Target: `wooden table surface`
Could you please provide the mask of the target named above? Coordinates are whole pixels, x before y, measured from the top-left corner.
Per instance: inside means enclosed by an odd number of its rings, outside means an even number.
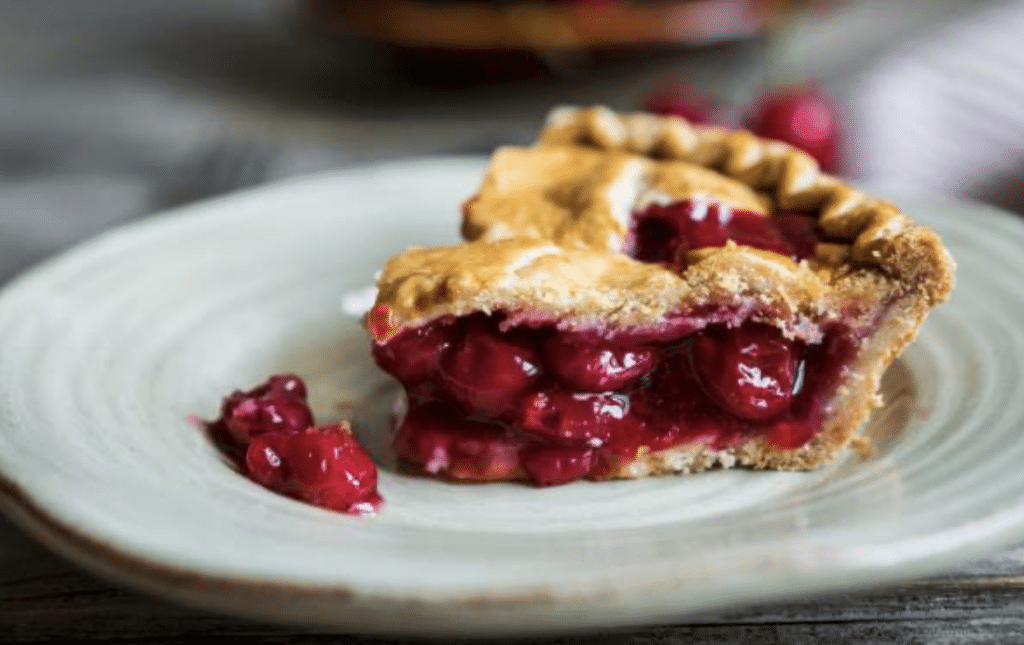
[[[682,76],[738,96],[762,81],[759,42],[723,46],[589,74],[534,81],[512,92],[506,87],[479,88],[471,91],[421,88],[394,74],[388,62],[363,45],[340,46],[316,41],[288,20],[288,3],[280,0],[240,3],[188,0],[178,2],[17,0],[0,5],[0,283],[59,249],[123,221],[183,203],[279,178],[348,164],[426,154],[484,152],[498,143],[527,140],[548,104],[599,101],[630,107],[656,79]],[[521,641],[562,643],[805,642],[941,643],[1024,642],[1024,547],[1008,550],[921,581],[688,617],[679,625]],[[321,634],[216,615],[155,599],[102,580],[49,553],[8,521],[0,519],[0,640],[11,642],[94,640],[176,642],[201,634],[249,643],[295,642],[392,643],[390,639]],[[866,35],[874,39],[833,50],[810,65],[840,93],[848,89],[843,81],[908,34],[938,20],[954,19],[934,11],[940,3],[903,3],[917,8]],[[958,11],[985,2],[958,3]]]
[[[640,644],[702,642],[727,643],[953,643],[1024,642],[1024,548],[1018,548],[918,582],[695,616],[673,625],[545,638],[516,639],[514,643],[603,644]],[[178,642],[197,634],[249,643],[311,643],[320,642],[374,644],[418,642],[413,640],[317,633],[217,615],[177,605],[129,590],[96,577],[48,552],[7,520],[0,520],[0,641],[23,642],[82,640],[113,640],[131,642]]]

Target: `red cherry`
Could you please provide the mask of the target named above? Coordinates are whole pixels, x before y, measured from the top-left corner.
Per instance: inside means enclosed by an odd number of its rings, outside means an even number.
[[[222,400],[220,417],[212,423],[226,423],[234,414],[235,409],[245,400],[254,398],[260,396],[260,394],[252,394],[260,388],[257,388],[251,392],[245,392],[237,390],[230,394]]]
[[[436,321],[422,326],[405,330],[382,345],[374,344],[373,355],[379,366],[406,385],[414,385],[432,379],[435,375],[442,355],[451,344],[452,326],[449,321]]]
[[[817,220],[813,213],[783,213],[773,217],[773,223],[781,233],[793,250],[792,257],[797,260],[813,257],[816,252],[817,246],[820,240],[817,231]]]
[[[662,264],[671,262],[676,254],[676,250],[679,245],[679,229],[674,217],[661,217],[662,206],[653,205],[635,216],[631,235],[633,239],[631,244],[632,250],[628,253],[635,259],[642,262]]]
[[[313,416],[305,402],[290,395],[271,391],[259,397],[252,397],[245,395],[231,399],[230,413],[226,420],[226,427],[235,440],[244,445],[254,437],[267,432],[281,431],[287,433],[299,433],[312,426]]]
[[[313,504],[344,512],[369,513],[383,502],[376,490],[377,474],[376,467],[366,452],[351,435],[347,424],[342,423],[313,428],[313,416],[306,402],[307,389],[301,378],[292,374],[277,374],[248,392],[235,391],[223,400],[221,417],[207,425],[213,433],[230,435],[229,447],[241,461],[249,478],[272,490],[299,497]]]
[[[563,332],[552,336],[545,344],[545,364],[553,372],[571,389],[583,391],[600,392],[621,390],[652,370],[661,352],[657,348],[647,346],[621,347],[573,334]]]
[[[451,450],[451,464],[448,469],[448,475],[458,479],[487,480],[506,479],[514,475],[519,468],[518,452],[521,444],[510,438],[504,429],[497,425],[478,422],[468,422],[454,438]]]
[[[825,172],[837,172],[839,163],[841,139],[840,117],[832,100],[821,89],[806,85],[773,89],[765,94],[754,107],[748,121],[752,131],[761,136],[783,141],[805,151],[816,159]]]
[[[304,401],[307,396],[307,389],[305,384],[301,378],[293,374],[281,374],[271,376],[264,386],[270,391],[286,394]]]
[[[726,411],[742,419],[761,421],[777,417],[789,409],[798,372],[797,349],[793,342],[785,339],[776,327],[759,323],[747,323],[739,327],[730,329],[723,326],[709,327],[696,336],[690,350],[694,370],[711,399]]]
[[[376,492],[377,478],[376,466],[365,450],[355,440],[342,423],[310,430],[301,434],[289,436],[285,460],[290,471],[292,481],[298,494],[306,501],[332,510],[347,511],[355,503]]]
[[[566,447],[530,446],[520,451],[519,455],[524,469],[534,484],[540,486],[548,486],[565,484],[583,478],[593,469],[595,462],[595,455],[592,449]]]
[[[645,103],[646,111],[656,114],[678,116],[694,124],[713,124],[717,122],[715,106],[709,99],[694,88],[681,84],[671,84],[657,90],[648,97]]]
[[[455,410],[437,401],[432,401],[412,407],[404,418],[392,443],[392,448],[397,456],[421,464],[426,471],[435,474],[449,467],[451,447],[453,439],[449,429],[455,427],[461,422]]]
[[[335,438],[324,433],[312,431],[293,436],[287,445],[286,460],[290,468],[292,476],[298,485],[305,488],[313,488],[326,484],[332,477],[334,465],[334,452],[337,445]]]
[[[468,324],[463,336],[441,362],[441,375],[443,384],[451,396],[469,411],[492,416],[512,408],[537,379],[540,374],[540,363],[534,350],[526,344],[499,335],[481,323]]]
[[[776,422],[771,429],[770,436],[773,443],[783,448],[798,448],[806,444],[816,433],[818,423],[811,423],[806,420],[796,420],[784,418]]]
[[[247,392],[235,391],[222,401],[221,416],[210,424],[211,428],[224,430],[239,445],[244,446],[255,436],[268,432],[282,431],[291,433],[300,432],[311,426],[313,422],[312,414],[305,401],[306,387],[300,377],[290,374],[273,375],[266,381]]]
[[[585,444],[594,447],[602,446],[609,439],[615,428],[628,423],[629,399],[626,395],[607,393],[575,393],[563,390],[550,390],[536,393],[527,399],[523,407],[522,427],[531,434],[565,443]]]
[[[774,252],[787,256],[795,256],[795,251],[778,227],[774,218],[769,217],[748,211],[737,210],[732,212],[727,222],[720,215],[719,220],[721,224],[728,232],[728,238],[739,244]]]
[[[246,450],[245,459],[247,473],[255,481],[266,487],[277,490],[283,487],[288,477],[288,472],[282,457],[286,449],[290,435],[283,432],[268,432],[254,438]]]
[[[515,473],[518,468],[516,453],[518,446],[499,425],[464,418],[450,406],[435,401],[416,406],[408,413],[393,443],[393,449],[398,456],[420,463],[427,472],[434,473],[446,472],[455,478],[490,480],[505,478]]]
[[[787,237],[776,218],[750,211],[734,209],[721,204],[689,199],[663,205],[653,204],[635,215],[633,247],[635,259],[646,262],[667,262],[674,259],[677,266],[686,267],[687,253],[692,250],[724,246],[729,239],[738,244],[774,252],[797,259],[799,254],[805,251],[804,245],[798,251]]]

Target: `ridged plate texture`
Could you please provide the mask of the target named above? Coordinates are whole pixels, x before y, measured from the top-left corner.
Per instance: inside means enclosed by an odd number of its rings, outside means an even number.
[[[471,193],[484,168],[479,159],[431,159],[352,170],[271,186],[162,215],[104,235],[26,274],[0,294],[0,466],[6,511],[45,543],[83,566],[136,587],[198,606],[266,619],[376,633],[445,634],[519,634],[673,621],[695,611],[907,579],[1024,539],[1024,270],[1024,223],[973,204],[906,199],[903,207],[941,233],[960,266],[956,296],[932,315],[918,339],[885,376],[885,403],[869,423],[877,454],[868,460],[851,453],[829,468],[813,473],[728,472],[538,489],[520,485],[458,485],[397,473],[386,454],[388,409],[396,386],[372,364],[364,329],[342,306],[343,295],[363,289],[386,258],[409,245],[455,241],[460,200]],[[334,514],[272,494],[235,472],[189,417],[215,417],[221,396],[281,371],[296,371],[310,382],[314,407],[321,421],[351,415],[382,466],[381,489],[388,503],[373,519]]]

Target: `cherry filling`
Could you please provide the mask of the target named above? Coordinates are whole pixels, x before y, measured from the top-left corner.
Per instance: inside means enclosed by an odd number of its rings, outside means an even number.
[[[738,244],[779,253],[796,261],[813,256],[818,240],[815,230],[815,220],[809,216],[797,214],[784,214],[769,216],[700,200],[688,199],[663,205],[653,204],[635,214],[627,246],[633,258],[645,262],[667,264],[684,268],[687,264],[687,252],[698,249],[724,246],[729,239]]]
[[[733,329],[713,327],[696,336],[690,348],[690,357],[694,373],[710,398],[738,417],[752,421],[763,421],[775,418],[787,411],[794,395],[802,389],[802,379],[797,379],[802,366],[802,354],[774,328],[761,324],[749,323],[744,326]]]
[[[441,318],[419,328],[408,329],[373,349],[378,364],[404,383],[410,407],[392,444],[398,457],[421,464],[427,472],[472,480],[501,480],[525,475],[538,485],[552,485],[600,475],[635,458],[641,446],[656,450],[697,443],[715,450],[730,448],[758,435],[783,448],[801,447],[815,435],[844,369],[856,353],[860,337],[850,328],[836,324],[825,330],[823,343],[811,345],[785,338],[776,327],[750,320],[733,327],[705,321],[733,319],[737,313],[723,309],[701,312],[701,322],[681,318],[673,335],[660,328],[647,333],[634,329],[618,334],[558,329],[555,324],[509,325],[503,314]]]
[[[272,376],[264,383],[248,391],[236,391],[223,399],[220,418],[202,424],[220,446],[252,480],[271,490],[327,509],[354,514],[370,514],[380,506],[383,500],[377,490],[377,469],[368,454],[352,435],[349,425],[343,422],[314,427],[313,415],[306,401],[306,386],[298,376],[285,374]]]

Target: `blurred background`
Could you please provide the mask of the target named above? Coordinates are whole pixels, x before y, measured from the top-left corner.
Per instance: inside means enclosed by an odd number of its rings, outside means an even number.
[[[928,193],[981,199],[1024,213],[1024,51],[1024,3],[991,0],[213,0],[6,0],[0,7],[0,282],[49,254],[125,220],[279,178],[427,154],[485,154],[497,144],[529,142],[550,105],[604,103],[620,109],[650,109],[790,138],[843,175],[901,193]]]

